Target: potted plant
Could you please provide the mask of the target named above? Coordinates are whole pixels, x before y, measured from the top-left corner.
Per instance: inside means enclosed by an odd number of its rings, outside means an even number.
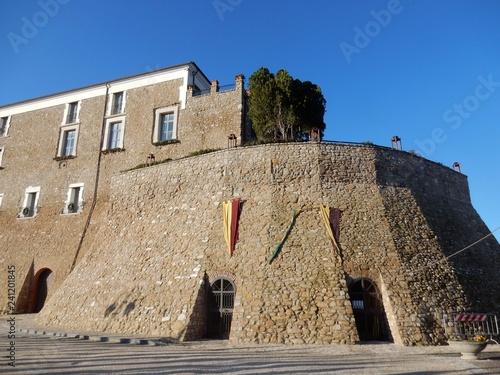
[[[486,348],[487,344],[487,339],[485,335],[481,334],[472,335],[454,334],[449,337],[448,344],[462,354],[462,359],[478,359],[478,354]]]

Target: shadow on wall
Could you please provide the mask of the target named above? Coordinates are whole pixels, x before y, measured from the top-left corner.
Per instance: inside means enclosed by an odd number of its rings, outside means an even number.
[[[34,261],[32,261],[28,271],[25,278],[24,282],[20,290],[17,300],[16,308],[15,313],[29,313],[30,299],[33,287],[34,269]]]
[[[54,273],[48,268],[41,268],[36,274],[33,278],[33,287],[30,292],[29,306],[28,311],[30,313],[37,313],[41,311],[44,306],[52,284],[54,279]]]
[[[177,340],[183,341],[187,341],[201,339],[205,336],[207,328],[207,312],[208,308],[207,304],[207,300],[209,285],[209,279],[207,274],[205,273],[202,281],[199,285],[194,306],[186,327],[181,330],[178,335]]]
[[[194,307],[191,315],[187,321],[186,326],[180,330],[176,337],[162,337],[160,340],[168,343],[200,339],[205,337],[207,317],[207,294],[208,276],[205,274],[203,282],[199,284],[199,287],[196,293],[196,298]],[[133,300],[129,299],[130,293],[123,298],[119,297],[111,304],[107,307],[104,313],[104,317],[113,320],[117,320],[123,318],[127,318],[138,307],[137,300]]]
[[[118,304],[118,302],[116,301],[107,307],[104,314],[104,317],[116,317],[120,315],[123,317],[127,317],[135,308],[136,304],[136,301],[132,301],[130,302],[126,299],[125,299]]]

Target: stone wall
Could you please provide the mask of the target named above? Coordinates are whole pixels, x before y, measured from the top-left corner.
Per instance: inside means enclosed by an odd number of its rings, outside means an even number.
[[[0,170],[0,192],[3,196],[0,213],[0,264],[16,266],[16,312],[32,312],[33,300],[36,296],[36,276],[45,269],[52,270],[51,284],[48,292],[49,296],[59,287],[89,247],[88,242],[93,240],[101,223],[107,220],[107,202],[109,202],[111,177],[145,162],[149,154],[154,154],[157,161],[181,158],[192,152],[204,149],[227,148],[227,135],[234,132],[241,140],[243,108],[244,104],[243,81],[237,80],[233,91],[215,92],[199,97],[189,97],[184,109],[179,100],[179,89],[184,83],[181,78],[157,83],[152,78],[148,84],[126,90],[124,111],[125,125],[123,140],[123,149],[117,152],[101,153],[104,135],[103,126],[110,117],[106,115],[106,85],[101,88],[102,95],[82,99],[76,157],[63,160],[57,159],[61,127],[65,108],[64,104],[12,114],[8,137],[0,137],[0,147],[5,149]],[[178,106],[177,143],[159,146],[153,145],[153,132],[156,109],[169,106]],[[83,183],[83,209],[77,214],[62,214],[70,184]],[[30,186],[41,187],[37,215],[30,218],[19,218],[26,190]],[[7,289],[0,289],[0,311],[7,311]],[[83,88],[83,94],[78,91],[55,95],[74,97],[86,94]],[[40,103],[51,98],[40,98]]]
[[[103,204],[100,219],[93,223],[96,231],[86,244],[85,255],[39,316],[40,323],[67,328],[154,335],[186,340],[205,336],[207,323],[207,286],[221,275],[232,280],[236,287],[236,298],[229,340],[240,342],[307,344],[353,343],[359,340],[349,295],[349,285],[360,278],[372,279],[381,291],[387,326],[392,340],[404,344],[435,344],[443,340],[440,318],[443,312],[474,307],[482,312],[499,312],[499,304],[499,286],[468,277],[478,272],[493,275],[498,266],[498,243],[492,239],[477,245],[478,250],[448,259],[444,258],[482,236],[487,229],[471,205],[465,175],[405,152],[363,145],[302,143],[258,146],[230,149],[124,173],[111,179],[110,199]],[[233,256],[229,256],[222,229],[222,201],[242,198],[238,239]],[[326,233],[319,209],[321,203],[340,210],[339,252],[335,249]],[[270,263],[269,258],[290,224],[293,210],[299,212],[292,229],[276,259]]]

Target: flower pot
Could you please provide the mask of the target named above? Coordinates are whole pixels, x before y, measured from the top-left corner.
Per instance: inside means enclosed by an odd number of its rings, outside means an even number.
[[[478,354],[483,350],[484,350],[487,344],[486,342],[482,342],[460,341],[448,341],[449,345],[453,348],[458,351],[462,354],[462,359],[478,359]]]

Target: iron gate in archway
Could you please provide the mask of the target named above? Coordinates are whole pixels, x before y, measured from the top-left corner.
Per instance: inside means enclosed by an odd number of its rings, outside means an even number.
[[[388,333],[386,327],[386,319],[381,297],[377,287],[373,282],[368,279],[363,278],[353,281],[349,288],[349,293],[359,337],[361,341],[382,340],[388,340]]]
[[[217,339],[228,339],[230,332],[234,305],[235,293],[235,287],[233,283],[226,278],[218,278],[210,286],[208,294],[208,302],[207,337]]]

